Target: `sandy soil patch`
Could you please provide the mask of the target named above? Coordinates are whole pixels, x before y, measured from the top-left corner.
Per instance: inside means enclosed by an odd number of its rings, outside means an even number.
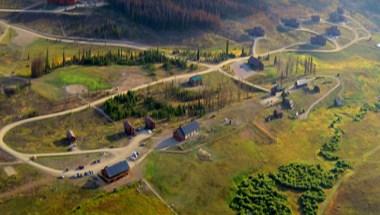
[[[10,177],[16,175],[17,175],[17,174],[16,170],[12,167],[10,166],[6,166],[5,168],[4,166],[4,171],[8,177]]]
[[[31,33],[21,32],[16,30],[17,35],[13,38],[12,43],[14,43],[16,45],[23,47],[27,46],[32,43],[37,39],[34,35],[30,34]]]
[[[246,79],[257,73],[257,72],[253,70],[244,62],[237,62],[233,64],[232,65],[231,67],[235,73],[236,76],[242,79]]]
[[[69,85],[64,88],[66,93],[70,95],[78,95],[88,93],[88,91],[87,87],[86,87],[82,85]]]
[[[136,72],[132,72],[126,71],[121,74],[118,81],[117,81],[115,85],[119,87],[120,90],[124,91],[135,87],[140,85],[145,84],[150,82],[149,78],[148,78],[144,75]]]

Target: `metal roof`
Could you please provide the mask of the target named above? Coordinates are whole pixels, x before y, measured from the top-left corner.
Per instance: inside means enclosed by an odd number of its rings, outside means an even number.
[[[182,133],[186,136],[186,135],[191,133],[195,131],[198,131],[200,128],[200,126],[198,122],[196,121],[194,121],[184,126],[181,126],[180,129]]]
[[[304,79],[299,79],[301,80],[297,80],[296,83],[297,86],[307,85],[309,81],[310,80]]]
[[[116,176],[120,174],[128,171],[129,169],[129,165],[127,161],[125,160],[108,167],[106,167],[105,170],[106,175],[111,178]]]
[[[190,81],[202,81],[202,76],[198,75],[194,76],[193,75],[190,79]]]

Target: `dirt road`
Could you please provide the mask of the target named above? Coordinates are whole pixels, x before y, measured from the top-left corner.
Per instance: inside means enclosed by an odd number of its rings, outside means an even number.
[[[4,127],[0,131],[0,148],[7,152],[18,159],[30,165],[55,176],[60,176],[63,171],[47,167],[30,160],[31,154],[26,154],[15,151],[4,142],[4,136],[12,129],[23,124],[42,120],[74,113],[79,112],[88,108],[102,104],[107,100],[121,93],[125,93],[128,91],[123,91],[107,97],[100,99],[89,104],[68,110],[27,119],[12,123]],[[269,90],[252,84],[238,78],[223,71],[222,68],[226,65],[236,62],[247,60],[250,57],[244,57],[227,60],[217,65],[200,64],[208,68],[206,70],[196,73],[173,76],[136,87],[132,91],[143,89],[158,84],[180,79],[187,79],[195,75],[202,75],[210,73],[214,71],[220,71],[225,75],[243,83],[267,92]],[[96,39],[78,38],[62,38],[54,36],[49,36],[35,32],[29,29],[12,25],[2,22],[4,24],[8,27],[10,26],[19,32],[31,34],[34,36],[45,39],[70,43],[77,43],[95,45],[104,45],[104,41],[100,41]],[[338,52],[343,50],[360,41],[365,40],[371,37],[370,32],[361,25],[369,35],[363,37],[359,37],[352,41],[348,44],[332,50],[294,50],[289,48],[299,44],[304,44],[303,42],[291,44],[279,49],[260,54],[259,56],[264,56],[271,54],[286,52],[305,52],[314,53],[312,52],[329,53]],[[115,159],[106,162],[108,164],[112,164],[112,162],[125,159],[127,154],[131,152],[132,146],[137,145],[139,141],[137,140],[131,147],[116,149],[100,149],[92,152],[111,152],[116,154]],[[108,45],[115,46],[133,48],[141,50],[145,50],[149,47],[128,41],[106,41]],[[89,151],[81,151],[77,152],[70,152],[64,154],[68,155],[90,153]],[[38,156],[52,156],[63,155],[61,154],[54,153],[50,154],[38,154]],[[106,164],[102,162],[103,165],[95,166],[91,170],[97,171]],[[77,172],[70,171],[64,175],[70,176]],[[320,102],[316,102],[316,104],[309,108],[309,112]],[[149,154],[147,152],[144,158]],[[140,161],[144,159],[141,157]],[[326,98],[329,95],[325,95]],[[134,166],[133,162],[131,165]],[[334,91],[335,89],[330,90]]]

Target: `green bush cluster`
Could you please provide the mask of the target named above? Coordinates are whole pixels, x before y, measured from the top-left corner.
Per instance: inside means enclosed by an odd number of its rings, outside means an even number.
[[[336,162],[334,168],[330,170],[330,172],[334,177],[336,179],[347,170],[350,169],[352,169],[352,167],[348,162],[341,160],[340,160]]]
[[[291,211],[287,201],[287,197],[279,192],[276,186],[274,181],[266,175],[260,174],[256,176],[251,176],[245,179],[239,184],[235,195],[230,204],[230,207],[238,214],[250,214],[265,215],[269,214],[276,215],[290,215]]]
[[[316,215],[318,210],[318,204],[323,202],[325,200],[325,196],[324,191],[320,189],[315,189],[317,190],[310,190],[305,192],[301,195],[299,199],[299,203],[301,210],[302,214],[307,215]]]
[[[356,122],[358,122],[364,119],[364,118],[368,112],[374,110],[373,107],[371,107],[368,103],[364,103],[366,104],[363,104],[358,113],[354,116],[353,120]]]
[[[278,170],[276,174],[272,174],[271,177],[281,186],[300,191],[315,189],[325,189],[332,188],[333,184],[333,178],[331,174],[323,169],[320,165],[310,165],[306,164],[292,163],[292,164],[281,166]]]
[[[319,155],[323,157],[325,160],[330,161],[336,161],[340,158],[338,156],[333,153],[337,152],[339,149],[339,145],[341,141],[341,138],[343,134],[343,131],[339,128],[336,126],[341,122],[342,118],[342,117],[338,115],[336,115],[334,119],[328,127],[334,130],[334,134],[333,135],[329,140],[328,142],[323,145],[319,153]]]
[[[286,197],[280,194],[277,187],[285,188],[298,191],[303,192],[298,201],[302,214],[307,215],[313,215],[317,214],[318,208],[318,204],[324,201],[325,199],[324,189],[330,189],[336,181],[346,170],[351,168],[350,164],[341,160],[336,162],[334,167],[329,171],[324,170],[320,165],[311,165],[307,164],[293,163],[279,167],[277,172],[274,174],[264,175],[260,174],[255,177],[249,177],[241,182],[238,187],[237,192],[229,206],[239,214],[289,214],[291,210],[285,209],[288,208]],[[285,211],[278,212],[280,208]]]

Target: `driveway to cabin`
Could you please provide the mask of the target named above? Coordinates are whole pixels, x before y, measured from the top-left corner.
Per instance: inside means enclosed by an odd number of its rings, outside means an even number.
[[[300,116],[299,119],[303,120],[307,119],[311,111],[319,104],[323,101],[330,95],[338,88],[342,85],[341,80],[338,78],[334,76],[321,75],[318,77],[322,77],[332,79],[336,81],[337,83],[334,87],[327,92],[321,97],[312,104],[305,112],[305,113]]]
[[[121,91],[83,106],[64,111],[31,118],[12,123],[4,127],[0,131],[0,148],[7,152],[16,158],[30,165],[55,176],[62,176],[62,170],[59,170],[44,166],[31,160],[30,159],[31,154],[26,154],[15,151],[4,142],[4,137],[11,129],[24,124],[51,118],[79,112],[88,108],[98,106],[117,95],[128,92],[128,90],[124,91]],[[1,20],[0,23],[7,27],[11,27],[21,34],[30,34],[37,37],[49,40],[80,44],[99,45],[103,46],[105,43],[110,46],[126,47],[141,50],[145,50],[150,47],[143,45],[128,41],[105,41],[89,38],[83,38],[61,37],[43,34],[34,31],[26,28],[8,24]],[[141,85],[129,90],[134,91],[140,90],[155,85],[180,79],[187,79],[195,75],[202,75],[217,71],[235,80],[265,92],[268,92],[269,90],[253,84],[221,70],[223,67],[232,63],[248,60],[249,56],[238,58],[230,59],[217,65],[213,65],[197,63],[208,68],[206,70],[196,73],[179,75],[166,78],[146,84]],[[347,17],[358,24],[361,29],[367,32],[367,36],[360,37],[356,29],[350,28],[355,32],[355,39],[348,44],[332,50],[309,50],[289,49],[298,44],[305,44],[302,42],[291,44],[282,48],[258,55],[259,56],[265,56],[277,53],[288,52],[321,53],[328,53],[339,52],[347,48],[360,41],[371,39],[371,33],[362,25],[351,17]],[[133,143],[125,147],[117,149],[100,149],[95,152],[111,152],[116,154],[115,158],[105,163],[101,163],[83,171],[93,170],[98,171],[106,165],[125,159],[129,156],[139,143],[145,139],[144,136],[138,136],[133,142]],[[324,99],[341,85],[339,80],[339,86],[337,86],[312,105],[305,115],[305,119],[311,111],[318,103]],[[81,151],[77,152],[68,152],[64,155],[82,154],[91,153],[95,151]],[[155,148],[152,148],[137,161],[140,162]],[[65,172],[65,176],[70,176],[78,172],[74,171]],[[57,156],[56,152],[51,154],[37,154],[40,156]],[[131,162],[131,166],[134,166],[134,162]]]

